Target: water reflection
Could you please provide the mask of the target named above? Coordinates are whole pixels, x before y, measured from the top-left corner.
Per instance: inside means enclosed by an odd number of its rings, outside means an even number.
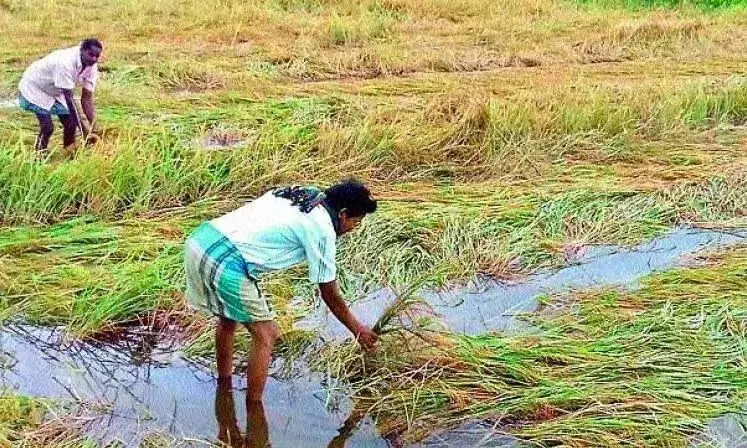
[[[215,413],[218,429],[217,439],[226,446],[233,448],[267,448],[272,447],[268,422],[266,415],[264,402],[246,400],[246,428],[243,434],[240,428],[237,416],[233,385],[225,382],[218,382],[215,397]],[[365,414],[354,410],[335,436],[328,444],[326,448],[343,448],[348,440],[354,434]],[[277,448],[283,448],[281,444]]]
[[[152,433],[168,434],[185,441],[181,446],[206,446],[201,440],[216,440],[216,436],[241,446],[267,446],[267,436],[276,448],[303,446],[309,448],[333,446],[380,448],[391,446],[389,442],[380,436],[372,419],[363,417],[347,420],[355,406],[344,393],[333,393],[328,389],[325,375],[310,371],[299,362],[296,366],[300,371],[290,376],[274,375],[268,379],[265,404],[263,408],[245,407],[245,376],[234,376],[232,389],[217,392],[214,378],[209,369],[188,362],[177,349],[161,342],[154,346],[148,343],[150,334],[131,335],[115,342],[66,341],[63,333],[55,329],[13,325],[0,326],[0,389],[11,389],[23,394],[98,404],[99,417],[90,421],[85,428],[90,438],[104,446],[111,443],[137,447]],[[247,424],[249,434],[241,440],[238,421]]]

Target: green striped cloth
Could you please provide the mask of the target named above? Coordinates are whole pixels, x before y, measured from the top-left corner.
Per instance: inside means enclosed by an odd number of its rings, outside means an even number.
[[[185,245],[185,265],[187,281],[186,295],[188,303],[195,309],[243,323],[273,320],[276,315],[262,296],[256,281],[249,276],[246,263],[235,245],[210,223],[203,223],[188,238]]]

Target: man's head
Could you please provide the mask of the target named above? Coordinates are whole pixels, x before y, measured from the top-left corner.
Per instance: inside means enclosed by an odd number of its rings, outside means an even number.
[[[81,60],[84,67],[92,66],[97,63],[103,50],[103,46],[99,40],[95,38],[87,38],[81,42],[80,48]]]
[[[327,204],[332,208],[337,211],[340,223],[338,233],[342,235],[355,229],[361,222],[365,215],[375,212],[377,208],[377,204],[376,200],[372,199],[370,191],[360,182],[351,178],[350,180],[345,180],[325,190],[326,200]]]

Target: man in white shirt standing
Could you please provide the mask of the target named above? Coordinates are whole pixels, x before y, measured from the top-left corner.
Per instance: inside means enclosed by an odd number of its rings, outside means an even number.
[[[78,86],[82,87],[81,104],[83,111],[92,127],[96,126],[96,116],[93,95],[98,77],[97,63],[103,49],[102,43],[93,37],[82,41],[80,45],[65,49],[57,50],[31,64],[24,73],[19,85],[19,104],[22,109],[35,113],[39,123],[39,134],[36,141],[36,149],[41,155],[45,152],[54,129],[52,115],[57,115],[63,127],[63,144],[66,148],[75,144],[77,128],[80,126],[86,136],[95,133],[94,129],[83,129],[74,104],[73,91]]]
[[[272,190],[240,208],[203,224],[191,233],[185,244],[186,297],[192,307],[218,317],[216,344],[218,382],[230,384],[233,370],[233,344],[235,329],[239,323],[245,325],[253,337],[248,373],[247,400],[261,401],[274,343],[279,336],[279,329],[274,320],[275,314],[256,283],[265,272],[283,270],[304,261],[308,262],[309,280],[318,285],[322,299],[332,312],[350,331],[365,349],[373,351],[378,337],[374,332],[356,319],[347,306],[338,287],[335,258],[337,238],[355,229],[366,215],[375,212],[377,205],[366,186],[355,180],[346,180],[323,191],[313,187],[289,187]]]

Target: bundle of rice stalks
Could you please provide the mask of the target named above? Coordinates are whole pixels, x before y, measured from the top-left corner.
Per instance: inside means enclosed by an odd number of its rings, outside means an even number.
[[[408,359],[410,354],[422,353],[424,346],[436,346],[440,343],[428,334],[427,328],[419,318],[432,314],[426,302],[417,294],[424,286],[433,282],[440,272],[432,272],[420,276],[399,291],[395,291],[396,297],[372,326],[372,331],[381,336],[385,336],[380,347],[373,355],[361,351],[357,343],[351,340],[335,344],[328,344],[321,348],[317,356],[312,357],[312,369],[325,372],[328,378],[335,378],[340,385],[355,382],[382,368],[387,369],[396,367],[403,363],[403,359]],[[365,386],[375,388],[377,380],[370,377],[370,383]]]
[[[428,281],[432,277],[424,275],[417,279],[403,290],[396,294],[396,298],[385,310],[372,327],[372,331],[380,335],[402,330],[409,320],[410,323],[414,312],[424,309],[425,302],[416,294]]]

